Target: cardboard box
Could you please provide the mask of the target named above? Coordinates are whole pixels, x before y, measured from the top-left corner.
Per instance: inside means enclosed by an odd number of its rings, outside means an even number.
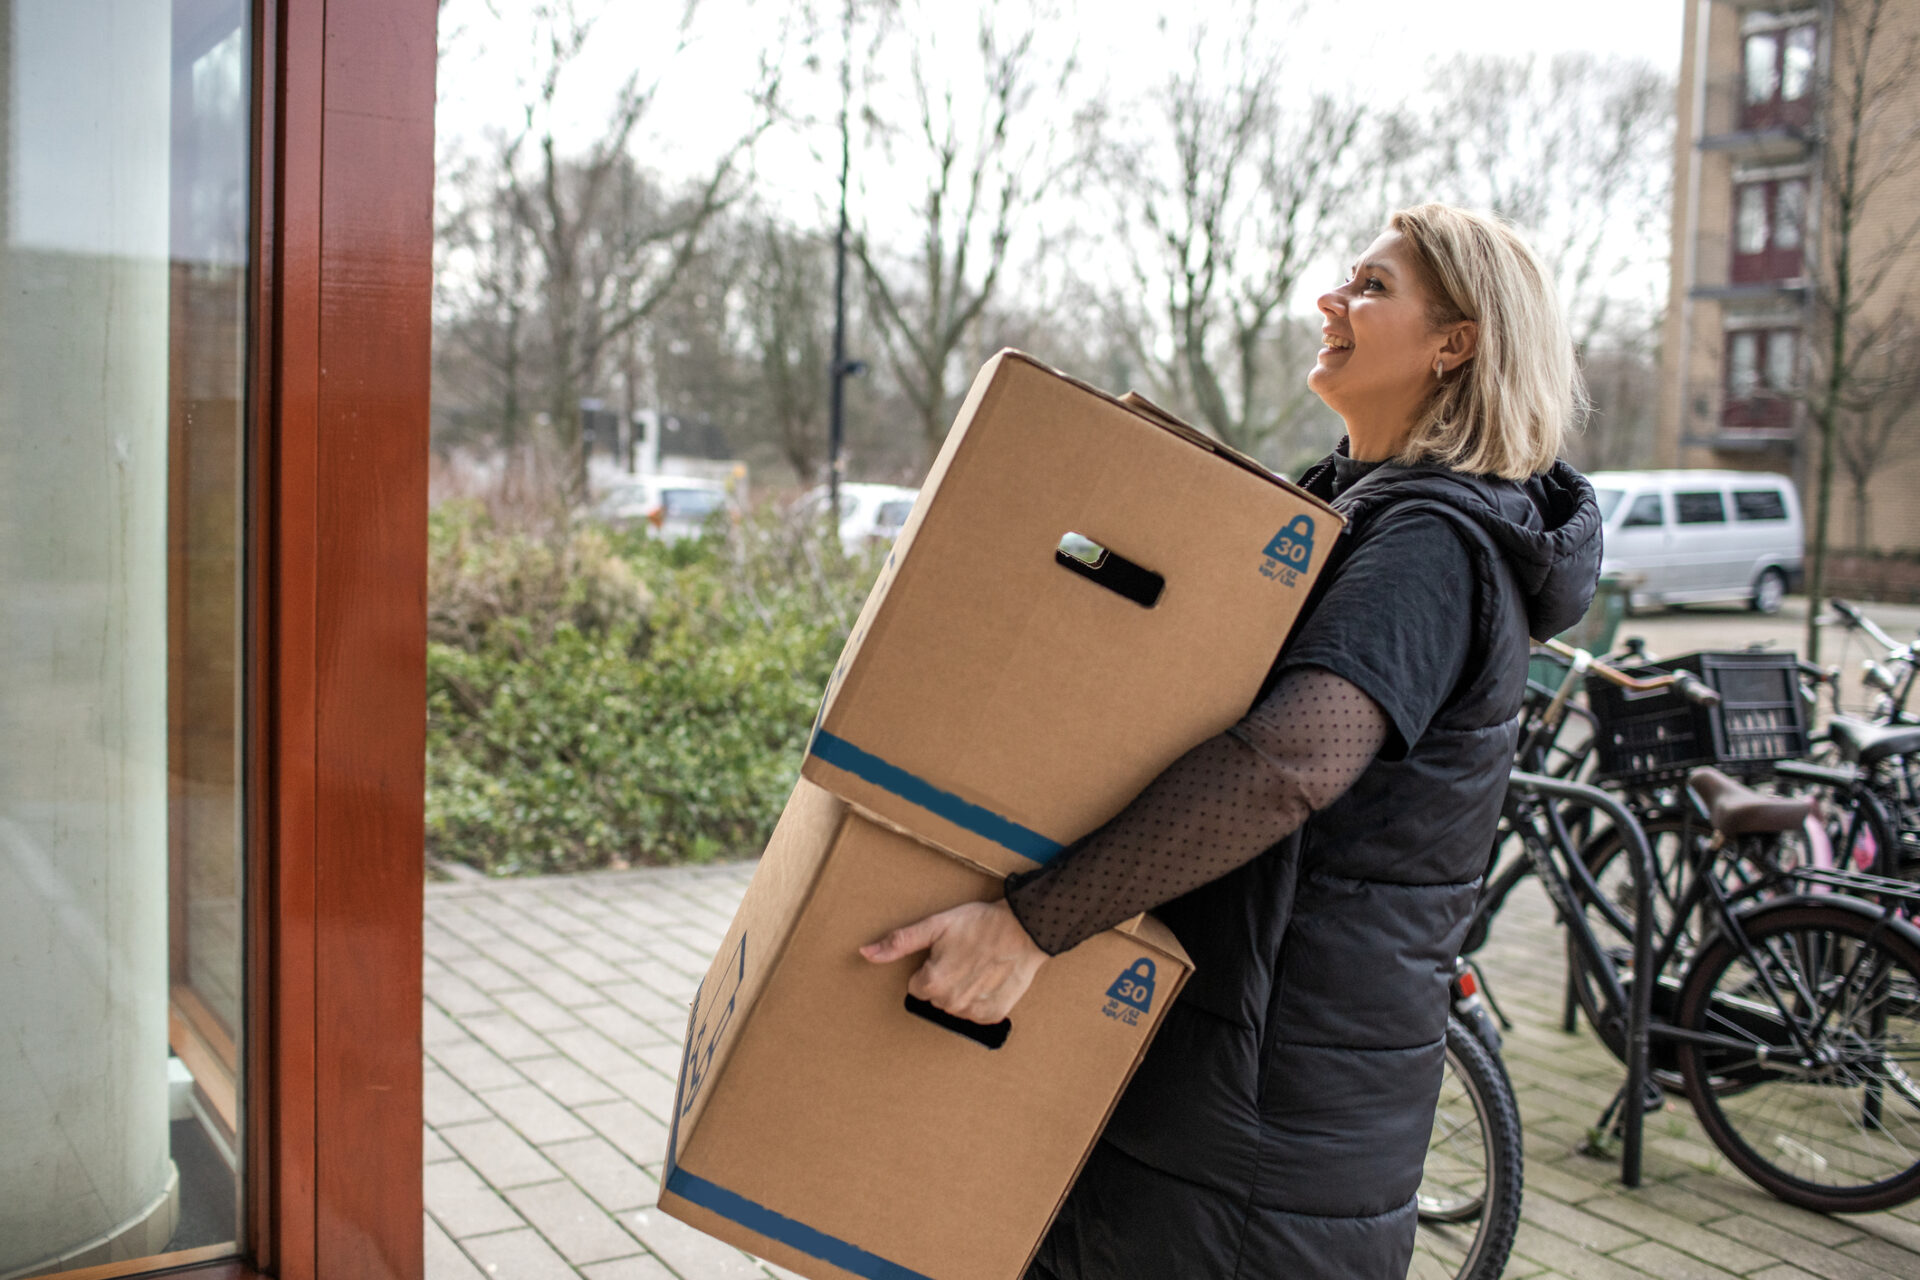
[[[864,820],[843,801],[802,780],[792,796],[692,1011],[659,1207],[674,1217],[808,1277],[880,1280],[1018,1280],[1186,974],[1190,963],[1166,928],[1144,916],[1047,962],[993,1047],[907,1011],[905,986],[924,955],[879,967],[858,956],[857,947],[942,908],[1000,896],[1000,878],[908,835]]]
[[[803,767],[804,776],[870,812],[997,871],[1031,868],[1111,817],[1184,751],[1229,727],[1248,710],[1342,527],[1341,518],[1323,503],[1135,397],[1117,400],[1008,350],[991,359],[976,380],[831,677]],[[1095,565],[1080,559],[1090,545],[1106,551]]]

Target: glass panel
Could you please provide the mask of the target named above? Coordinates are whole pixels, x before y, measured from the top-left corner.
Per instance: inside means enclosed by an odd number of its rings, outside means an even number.
[[[1624,498],[1624,491],[1615,489],[1596,488],[1595,495],[1603,522],[1609,520]]]
[[[1774,34],[1755,34],[1747,37],[1744,47],[1744,71],[1745,101],[1749,104],[1768,102],[1774,98],[1778,85],[1778,42]]]
[[[1733,495],[1737,519],[1741,521],[1773,521],[1786,519],[1785,503],[1781,494],[1774,490],[1735,491]]]
[[[1774,330],[1767,335],[1766,346],[1765,383],[1768,388],[1779,391],[1790,391],[1795,383],[1796,333],[1791,330]]]
[[[243,450],[250,173],[250,7],[241,0],[0,0],[0,394],[0,1130],[0,1276],[48,1275],[237,1241],[243,1020],[241,829]]]
[[[1749,330],[1730,335],[1728,351],[1728,395],[1736,400],[1750,397],[1758,387],[1759,379],[1758,361],[1759,357],[1757,335]]]
[[[1815,60],[1816,28],[1808,25],[1788,31],[1783,51],[1780,95],[1783,101],[1794,101],[1805,97],[1811,85]]]
[[[1768,228],[1766,184],[1754,183],[1738,187],[1736,229],[1736,252],[1744,254],[1760,253],[1767,247]]]
[[[1792,179],[1780,182],[1777,189],[1773,223],[1773,244],[1775,248],[1787,250],[1796,249],[1801,245],[1805,213],[1807,185],[1804,179]]]
[[[1675,492],[1676,522],[1682,524],[1725,523],[1724,500],[1720,492]]]
[[[1664,524],[1663,506],[1660,494],[1644,494],[1637,498],[1623,523],[1623,527],[1636,527],[1659,526]]]

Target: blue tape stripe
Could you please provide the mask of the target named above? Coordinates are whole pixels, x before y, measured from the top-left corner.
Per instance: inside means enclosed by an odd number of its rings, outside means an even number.
[[[791,1219],[679,1167],[667,1174],[666,1190],[766,1237],[870,1280],[930,1280],[924,1275]]]
[[[1038,863],[1046,863],[1062,850],[1063,845],[1020,824],[938,788],[923,779],[823,730],[815,729],[809,753],[826,763],[868,781],[962,828],[986,838]]]

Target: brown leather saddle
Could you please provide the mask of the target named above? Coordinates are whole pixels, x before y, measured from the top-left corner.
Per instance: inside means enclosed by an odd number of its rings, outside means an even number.
[[[1812,797],[1784,797],[1767,794],[1751,789],[1713,767],[1699,767],[1688,773],[1688,786],[1707,808],[1711,825],[1724,836],[1782,833],[1799,828],[1815,811]]]

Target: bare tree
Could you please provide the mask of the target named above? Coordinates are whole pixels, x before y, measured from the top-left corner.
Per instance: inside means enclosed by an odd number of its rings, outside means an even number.
[[[1913,112],[1911,86],[1920,75],[1920,29],[1889,0],[1832,0],[1830,74],[1816,101],[1825,132],[1820,145],[1821,227],[1812,264],[1814,327],[1808,400],[1819,451],[1814,491],[1813,543],[1809,557],[1808,596],[1816,602],[1824,597],[1835,469],[1851,423],[1857,441],[1868,424],[1897,425],[1905,414],[1885,415],[1878,403],[1883,396],[1895,405],[1908,394],[1901,380],[1888,384],[1879,379],[1879,362],[1906,322],[1898,309],[1880,304],[1880,295],[1920,238],[1920,214],[1902,201],[1904,183],[1920,170],[1920,113]],[[1820,632],[1810,608],[1805,639],[1808,659],[1818,661]]]
[[[742,278],[744,332],[756,366],[764,412],[782,453],[798,480],[809,484],[823,475],[826,449],[825,418],[832,317],[830,309],[831,247],[819,237],[796,231],[768,218],[744,228],[750,254]]]
[[[1854,551],[1870,551],[1871,486],[1888,464],[1920,454],[1920,331],[1904,313],[1896,313],[1883,328],[1884,338],[1857,362],[1847,402],[1835,424],[1834,445],[1839,468],[1845,472],[1850,492]]]
[[[1136,354],[1159,390],[1226,442],[1250,453],[1284,445],[1307,394],[1298,373],[1293,329],[1309,327],[1287,309],[1307,267],[1350,239],[1352,210],[1366,170],[1358,161],[1365,116],[1360,108],[1320,93],[1299,101],[1287,95],[1282,54],[1250,29],[1221,39],[1203,27],[1193,32],[1184,62],[1148,98],[1142,120],[1119,119],[1106,145],[1104,169],[1116,179],[1108,193],[1122,213],[1121,233],[1131,278],[1116,301],[1119,322],[1138,335]]]
[[[968,330],[1001,287],[1002,273],[1015,232],[1061,169],[1049,151],[1056,137],[1051,122],[1038,114],[1043,106],[1058,106],[1074,73],[1072,57],[1049,62],[1038,46],[1041,18],[1031,14],[1023,26],[1004,20],[995,2],[982,7],[969,53],[940,45],[939,23],[913,8],[904,14],[896,35],[908,43],[908,93],[914,119],[898,133],[880,131],[889,165],[918,164],[924,177],[913,219],[917,226],[912,250],[895,256],[870,225],[855,244],[885,356],[916,417],[924,449],[930,456],[943,437],[963,373],[954,366]]]
[[[1403,171],[1411,199],[1444,199],[1494,213],[1522,229],[1553,273],[1592,396],[1592,415],[1577,451],[1589,466],[1620,466],[1641,460],[1651,445],[1657,340],[1664,302],[1674,120],[1674,88],[1671,78],[1643,60],[1565,53],[1542,65],[1526,57],[1466,56],[1444,63],[1434,74],[1421,124],[1405,123],[1414,160]]]
[[[440,182],[442,213],[436,236],[436,381],[436,408],[466,419],[465,435],[488,435],[498,444],[512,467],[518,465],[528,411],[529,387],[537,375],[530,367],[530,328],[539,311],[532,280],[532,244],[491,167],[469,162],[442,172]]]
[[[714,216],[738,194],[737,171],[748,147],[766,122],[778,80],[766,68],[755,94],[763,109],[755,125],[720,157],[707,175],[682,194],[670,197],[636,162],[630,150],[636,131],[656,99],[659,82],[643,83],[637,70],[619,86],[604,131],[580,155],[564,156],[554,130],[556,99],[592,33],[595,19],[581,16],[571,0],[553,0],[534,10],[541,70],[521,128],[501,141],[496,159],[502,199],[531,246],[531,267],[538,291],[544,382],[539,398],[560,448],[575,461],[571,480],[576,493],[584,488],[586,461],[581,438],[580,400],[601,380],[607,362],[629,331],[646,320],[672,289]],[[688,2],[681,17],[679,50],[685,47],[694,6]]]

